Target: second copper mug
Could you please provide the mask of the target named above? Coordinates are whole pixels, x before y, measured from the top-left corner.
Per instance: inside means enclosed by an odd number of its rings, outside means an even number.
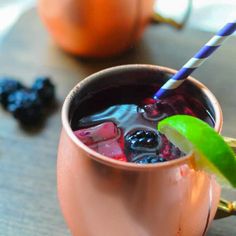
[[[188,6],[184,15],[182,23],[178,23],[171,19],[163,17],[156,12],[154,14],[154,6],[155,0],[38,0],[38,11],[43,22],[56,43],[67,52],[84,57],[96,57],[94,58],[113,56],[120,54],[135,45],[139,40],[148,24],[152,21],[164,22],[179,28],[181,28],[186,21],[190,13],[191,5],[191,1],[189,0]]]
[[[92,93],[111,84],[135,83],[139,81],[147,81],[154,84],[157,79],[163,79],[165,73],[174,74],[174,70],[163,67],[147,65],[127,65],[107,69],[89,76],[74,87],[65,100],[62,111],[62,120],[63,126],[59,146],[57,171],[59,200],[64,217],[73,236],[201,236],[205,234],[216,212],[220,197],[221,189],[214,177],[203,172],[194,170],[190,165],[194,154],[190,153],[182,158],[162,163],[147,165],[140,165],[113,160],[92,150],[75,137],[70,126],[70,121],[78,103],[88,92]],[[222,126],[222,114],[220,106],[215,97],[204,85],[190,76],[186,85],[186,90],[190,87],[198,92],[202,102],[211,113],[215,121],[215,130],[220,133]]]

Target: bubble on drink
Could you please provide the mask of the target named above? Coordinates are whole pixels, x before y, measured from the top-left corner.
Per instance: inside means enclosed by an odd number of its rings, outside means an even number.
[[[193,116],[197,116],[190,106],[186,100],[182,95],[176,95],[174,96],[168,97],[162,100],[148,99],[144,101],[144,105],[138,108],[138,112],[142,113],[145,119],[151,120],[159,122],[159,121],[172,115],[179,114],[185,114]]]

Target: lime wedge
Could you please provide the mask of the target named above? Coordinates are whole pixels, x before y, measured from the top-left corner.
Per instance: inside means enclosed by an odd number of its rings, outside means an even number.
[[[212,172],[222,180],[230,183],[234,187],[236,187],[236,158],[233,151],[219,134],[211,127],[203,121],[197,118],[191,116],[185,115],[175,115],[162,120],[158,125],[158,130],[167,136],[167,138],[184,152],[187,153],[194,150],[196,166],[197,168]]]

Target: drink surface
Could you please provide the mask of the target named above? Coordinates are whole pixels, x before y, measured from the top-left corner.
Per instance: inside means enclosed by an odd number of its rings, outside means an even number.
[[[84,97],[76,109],[72,118],[71,125],[75,135],[84,143],[96,151],[108,157],[124,161],[135,162],[140,164],[144,164],[162,162],[178,158],[183,155],[180,150],[168,141],[165,136],[157,132],[156,128],[159,121],[169,116],[176,114],[185,114],[197,117],[214,126],[214,120],[209,112],[197,96],[192,96],[191,92],[181,91],[175,92],[160,101],[156,101],[150,97],[158,90],[159,85],[123,85],[121,86],[107,88],[94,94],[88,94],[87,97]]]

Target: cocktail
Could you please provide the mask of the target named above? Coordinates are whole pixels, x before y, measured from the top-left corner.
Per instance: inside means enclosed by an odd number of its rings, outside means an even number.
[[[184,153],[156,132],[157,118],[161,120],[166,116],[180,113],[198,117],[209,123],[218,133],[222,129],[222,114],[220,106],[212,93],[202,84],[191,77],[179,88],[175,92],[175,96],[157,105],[162,113],[156,113],[156,103],[152,102],[151,96],[175,71],[169,68],[147,65],[127,65],[112,68],[93,74],[78,84],[70,93],[65,101],[62,112],[63,127],[59,146],[57,171],[58,177],[58,191],[62,212],[73,236],[97,236],[111,235],[116,236],[127,235],[131,236],[144,235],[160,235],[164,236],[181,235],[204,235],[215,214],[220,197],[221,189],[214,176],[204,171],[195,169],[193,152]],[[139,140],[140,131],[150,135],[150,142]],[[103,132],[104,124],[108,132]]]
[[[146,81],[140,81],[136,78],[129,78],[127,82],[108,86],[106,85],[94,92],[92,97],[88,92],[78,104],[71,121],[71,126],[74,133],[83,143],[101,154],[114,159],[144,164],[162,162],[179,158],[183,153],[177,148],[169,142],[165,136],[156,131],[157,123],[167,117],[177,114],[185,114],[198,117],[214,127],[215,123],[212,113],[204,102],[199,99],[199,91],[195,88],[188,85],[179,89],[166,98],[158,101],[151,97],[160,87],[164,80],[168,80],[171,74],[163,73],[158,81],[152,80],[151,76],[147,75]]]

